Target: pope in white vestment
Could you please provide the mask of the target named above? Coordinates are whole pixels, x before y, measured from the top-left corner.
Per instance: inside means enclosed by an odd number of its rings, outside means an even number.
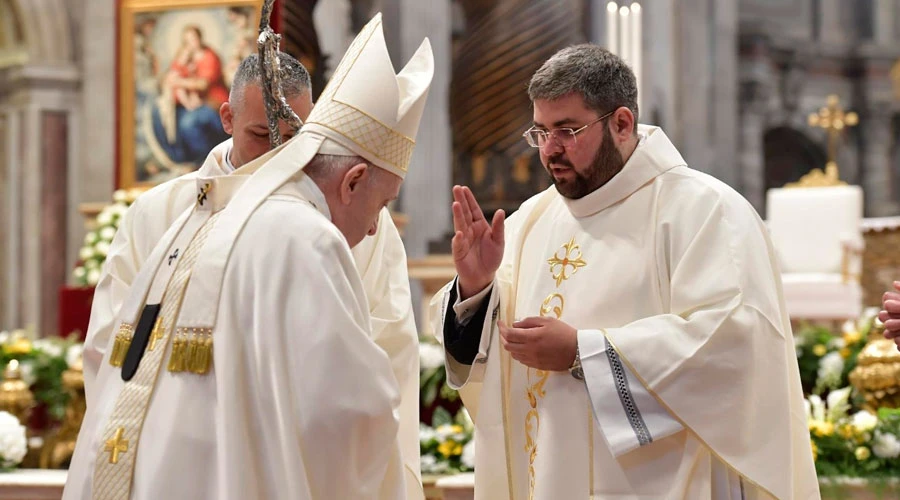
[[[424,498],[420,477],[419,414],[419,379],[418,335],[415,325],[410,295],[406,256],[402,241],[388,209],[383,209],[379,220],[377,234],[366,238],[351,250],[365,290],[372,324],[372,338],[388,355],[401,390],[400,437],[406,477],[408,498]],[[85,342],[84,361],[85,387],[88,406],[93,404],[94,383],[114,327],[114,321],[138,272],[167,229],[182,213],[196,202],[195,194],[197,179],[231,174],[235,170],[229,159],[233,145],[231,138],[212,150],[199,170],[161,184],[140,195],[124,215],[109,250],[93,300],[90,322]]]
[[[386,499],[407,498],[397,431],[401,409],[398,383],[389,356],[372,339],[370,314],[364,287],[345,237],[333,223],[328,200],[314,181],[300,170],[317,154],[347,151],[402,178],[405,174],[433,72],[433,60],[427,40],[400,74],[394,75],[378,16],[357,36],[299,136],[227,176],[195,177],[192,196],[195,202],[167,230],[140,269],[113,322],[115,335],[110,334],[74,455],[64,498],[135,499],[359,498]],[[382,128],[378,138],[365,143],[356,133],[363,127]],[[347,111],[338,122],[334,112],[348,106],[364,112]]]

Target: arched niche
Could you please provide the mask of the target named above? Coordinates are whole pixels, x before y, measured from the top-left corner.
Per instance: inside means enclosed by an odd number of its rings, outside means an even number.
[[[797,181],[804,175],[814,168],[823,168],[827,160],[826,155],[822,148],[805,134],[795,129],[785,126],[780,126],[768,130],[764,133],[763,140],[765,175],[765,190],[782,187],[787,183]]]

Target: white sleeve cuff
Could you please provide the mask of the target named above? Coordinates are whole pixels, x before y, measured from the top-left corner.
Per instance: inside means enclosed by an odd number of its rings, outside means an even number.
[[[621,360],[607,340],[602,330],[578,330],[578,341],[581,363],[595,419],[613,454],[616,457],[657,440],[664,438],[682,430],[683,426],[673,417],[641,383]]]
[[[484,298],[490,293],[493,288],[493,281],[481,291],[465,300],[460,300],[461,295],[457,278],[454,283],[456,290],[456,294],[457,300],[453,307],[457,320],[458,324],[465,326],[477,310]]]

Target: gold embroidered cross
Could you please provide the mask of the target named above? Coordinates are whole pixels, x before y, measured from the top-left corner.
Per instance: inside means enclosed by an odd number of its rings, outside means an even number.
[[[118,464],[119,454],[124,453],[128,451],[128,440],[123,439],[124,427],[119,427],[116,432],[113,438],[106,441],[104,451],[110,452],[109,463],[114,464]]]
[[[211,183],[205,183],[198,194],[197,200],[199,205],[203,206],[208,197],[208,193],[212,187]]]
[[[162,325],[163,318],[160,315],[157,320],[151,333],[149,349],[151,351],[153,351],[158,341],[162,340],[164,332]]]
[[[585,266],[586,262],[582,259],[582,255],[579,245],[575,243],[574,237],[560,249],[556,253],[552,258],[548,259],[551,274],[556,281],[557,288],[562,282],[566,280],[577,272],[578,268]],[[571,276],[569,273],[569,268],[571,268]],[[560,255],[564,250],[564,256]]]

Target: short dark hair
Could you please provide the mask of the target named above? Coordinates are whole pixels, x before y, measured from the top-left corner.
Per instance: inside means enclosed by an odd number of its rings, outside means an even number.
[[[285,98],[292,98],[310,91],[311,86],[310,75],[304,66],[295,58],[283,52],[278,52],[281,84]],[[241,101],[246,86],[250,84],[260,85],[261,79],[258,54],[251,54],[240,63],[233,80],[229,99],[233,106]]]
[[[601,116],[623,106],[629,108],[635,117],[635,132],[637,127],[639,111],[637,101],[638,95],[636,78],[633,72],[621,58],[601,47],[591,44],[581,44],[562,49],[545,62],[532,77],[528,89],[530,100],[556,100],[575,91],[582,96],[586,104]]]

